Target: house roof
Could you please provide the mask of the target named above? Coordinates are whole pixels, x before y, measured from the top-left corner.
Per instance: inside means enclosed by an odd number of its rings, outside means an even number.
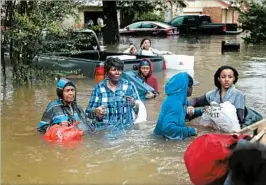
[[[224,0],[220,0],[220,2],[228,8],[230,5],[230,3],[228,1]]]

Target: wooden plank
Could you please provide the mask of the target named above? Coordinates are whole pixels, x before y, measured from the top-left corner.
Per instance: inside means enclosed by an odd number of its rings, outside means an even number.
[[[259,127],[261,128],[265,128],[266,126],[266,119],[263,119],[257,122],[242,129],[238,132],[239,134],[244,133],[250,131],[252,131],[258,128]]]
[[[265,134],[266,130],[264,129],[262,130],[249,141],[252,142],[259,142],[261,139]]]

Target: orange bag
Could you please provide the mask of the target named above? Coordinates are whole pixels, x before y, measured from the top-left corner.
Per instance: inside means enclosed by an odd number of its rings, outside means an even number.
[[[51,126],[43,136],[44,139],[52,141],[58,140],[61,141],[67,141],[80,140],[82,137],[84,133],[83,131],[74,126],[78,124],[74,124],[72,125],[67,127],[59,125],[56,124],[56,125]]]

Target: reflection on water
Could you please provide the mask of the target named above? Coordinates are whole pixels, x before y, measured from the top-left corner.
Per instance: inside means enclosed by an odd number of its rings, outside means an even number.
[[[36,131],[36,127],[48,103],[55,98],[55,83],[35,84],[31,86],[13,87],[9,80],[6,85],[2,84],[1,93],[1,108],[2,162],[2,182],[14,184],[34,184],[38,183],[51,184],[79,184],[187,184],[191,184],[183,162],[183,153],[191,140],[172,142],[161,140],[153,137],[152,133],[164,96],[164,83],[177,71],[166,71],[162,73],[156,73],[160,84],[161,96],[156,99],[145,102],[148,113],[148,123],[141,125],[131,130],[126,130],[117,137],[108,137],[104,131],[84,137],[83,141],[77,145],[70,147],[49,144],[42,140],[40,136]],[[245,93],[247,105],[255,108],[265,116],[266,64],[265,46],[253,46],[245,47],[238,36],[218,36],[194,38],[180,38],[175,36],[163,38],[152,38],[152,47],[161,50],[168,50],[177,54],[195,55],[195,69],[191,72],[201,85],[194,87],[193,96],[198,96],[214,88],[213,81],[213,75],[217,68],[225,64],[231,65],[237,68],[240,74],[237,87]],[[94,85],[94,81],[89,79],[73,79],[77,87],[78,95],[77,100],[83,108],[87,106],[90,95]],[[229,53],[221,54],[221,43],[223,39],[231,40],[235,39],[242,44],[240,53]],[[114,51],[123,51],[131,41],[138,46],[142,38],[122,37],[120,45],[116,48],[107,48]],[[201,134],[209,131],[200,129]]]

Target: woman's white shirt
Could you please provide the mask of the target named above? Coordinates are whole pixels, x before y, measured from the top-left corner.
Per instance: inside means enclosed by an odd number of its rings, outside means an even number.
[[[140,54],[142,55],[151,56],[163,55],[168,54],[168,51],[161,51],[151,48],[148,49],[150,50],[140,50]]]

